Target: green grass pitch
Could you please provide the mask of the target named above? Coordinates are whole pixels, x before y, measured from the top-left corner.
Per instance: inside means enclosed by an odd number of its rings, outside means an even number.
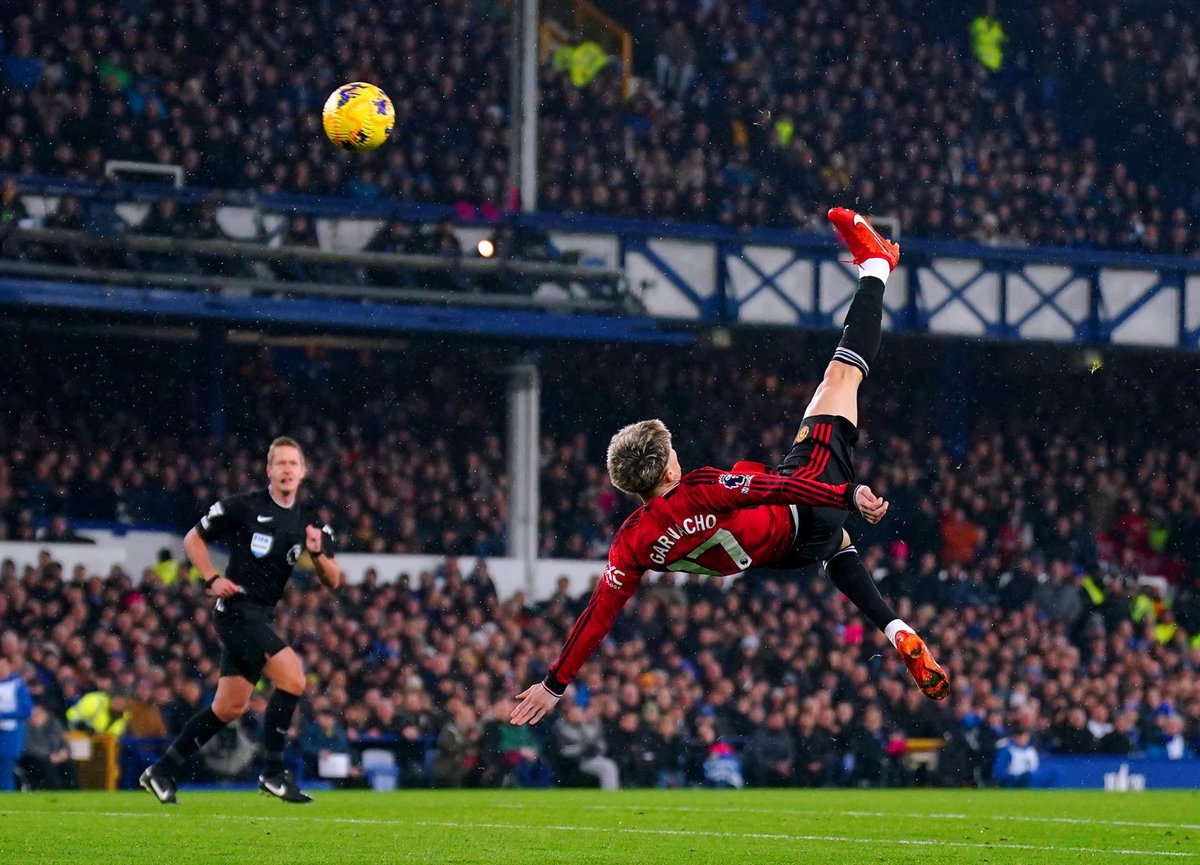
[[[706,863],[819,863],[923,863],[1196,863],[1200,865],[1200,792],[1124,794],[1038,791],[1034,792],[900,790],[737,791],[484,791],[324,792],[309,806],[288,805],[253,793],[197,793],[184,790],[178,807],[160,806],[146,793],[49,793],[0,796],[0,863],[110,863],[158,865],[315,865],[319,863],[482,863],[489,865],[584,863]]]

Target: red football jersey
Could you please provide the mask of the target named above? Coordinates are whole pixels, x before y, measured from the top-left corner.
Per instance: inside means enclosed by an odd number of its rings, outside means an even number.
[[[606,569],[587,606],[574,625],[544,684],[555,694],[561,694],[612,627],[619,611],[633,594],[646,571],[670,571],[715,575],[737,574],[753,566],[765,567],[781,560],[795,542],[798,522],[793,505],[850,509],[855,484],[833,485],[814,480],[804,470],[790,477],[742,468],[750,464],[739,463],[732,472],[704,467],[686,474],[676,486],[650,501],[629,516],[613,537]]]

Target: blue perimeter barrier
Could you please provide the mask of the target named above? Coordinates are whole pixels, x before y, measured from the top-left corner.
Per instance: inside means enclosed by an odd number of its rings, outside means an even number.
[[[1200,789],[1200,760],[1190,759],[1172,760],[1164,758],[1146,757],[1132,758],[1116,756],[1060,756],[1048,755],[1041,758],[1039,770],[1055,778],[1051,786],[1061,788],[1096,789],[1118,791],[1134,791],[1142,789]]]

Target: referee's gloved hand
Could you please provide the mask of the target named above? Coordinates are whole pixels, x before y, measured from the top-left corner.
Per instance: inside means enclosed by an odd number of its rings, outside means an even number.
[[[226,577],[219,575],[207,583],[209,593],[221,598],[229,598],[238,594],[243,591],[242,587]]]
[[[305,533],[306,549],[313,558],[318,557],[324,553],[324,534],[321,527],[315,524],[311,524],[305,527]]]
[[[865,485],[859,485],[854,491],[854,505],[862,516],[871,524],[878,524],[888,512],[889,503],[876,495]]]

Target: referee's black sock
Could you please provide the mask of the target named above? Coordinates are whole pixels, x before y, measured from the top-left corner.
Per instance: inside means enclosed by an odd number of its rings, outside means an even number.
[[[207,742],[223,728],[227,725],[217,717],[210,708],[206,707],[192,716],[185,724],[179,735],[168,749],[158,765],[173,775]]]
[[[264,743],[266,763],[264,774],[269,777],[277,776],[284,771],[284,754],[287,737],[300,696],[276,688],[269,700],[264,719]]]
[[[884,288],[884,281],[874,276],[861,276],[858,288],[847,313],[842,337],[832,359],[857,367],[866,377],[869,373],[870,366],[878,353],[881,343],[881,328]]]
[[[825,562],[825,569],[836,587],[870,619],[880,631],[886,632],[888,624],[898,618],[895,612],[882,597],[872,578],[863,565],[855,547],[851,545],[840,550]]]

